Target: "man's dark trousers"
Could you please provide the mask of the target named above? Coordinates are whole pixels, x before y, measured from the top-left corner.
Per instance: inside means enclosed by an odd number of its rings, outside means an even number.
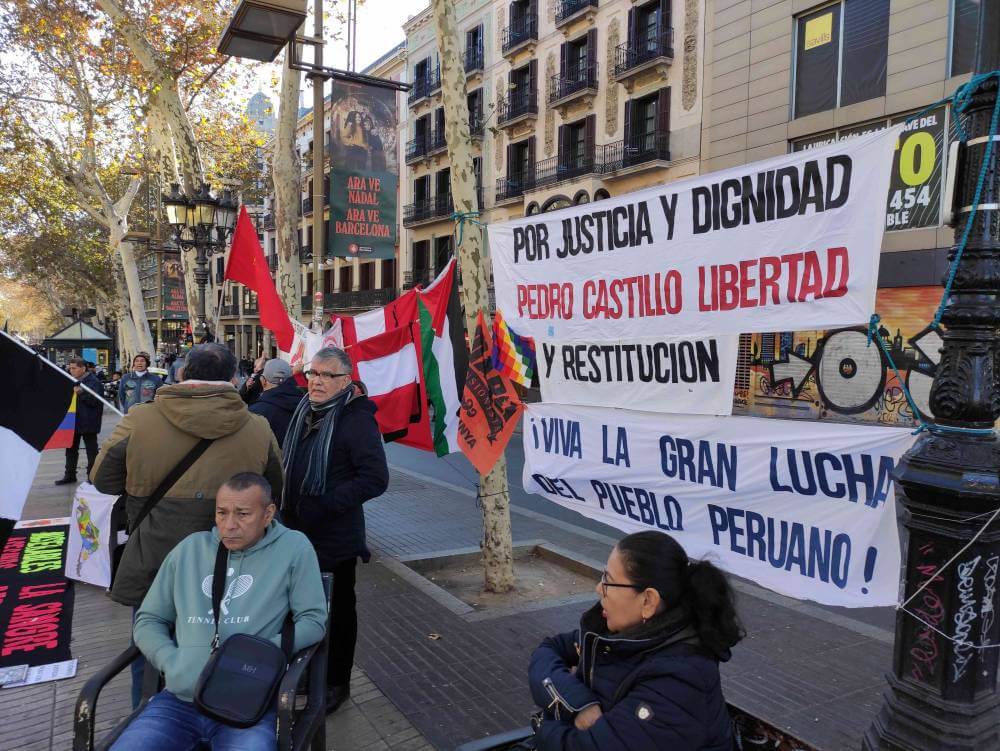
[[[81,433],[75,430],[71,446],[66,449],[66,460],[65,477],[76,477],[79,454],[79,445],[81,437],[84,443],[87,459],[87,470],[86,474],[88,478],[97,456],[99,452],[98,437],[98,433]]]
[[[354,657],[358,626],[357,619],[355,588],[357,559],[353,557],[334,566],[330,572],[333,577],[331,603],[331,630],[329,642],[327,684],[332,687],[349,685]]]

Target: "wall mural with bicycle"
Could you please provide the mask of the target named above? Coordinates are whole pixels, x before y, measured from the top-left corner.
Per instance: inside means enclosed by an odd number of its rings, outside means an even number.
[[[869,345],[865,326],[825,331],[801,331],[741,335],[734,395],[734,414],[883,424],[900,427],[917,426],[899,380],[878,344]],[[942,292],[938,286],[879,289],[875,305],[882,318],[878,330],[903,380],[907,385],[919,410],[927,415],[930,388],[939,354],[940,338],[929,326]]]

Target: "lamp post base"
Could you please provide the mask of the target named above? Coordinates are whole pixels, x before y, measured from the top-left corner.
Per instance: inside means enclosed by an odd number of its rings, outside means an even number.
[[[933,751],[937,749],[952,751],[981,751],[1000,748],[1000,702],[995,694],[973,703],[944,700],[918,688],[907,684],[890,674],[887,678],[889,686],[885,693],[883,706],[864,736],[862,748],[866,751]]]

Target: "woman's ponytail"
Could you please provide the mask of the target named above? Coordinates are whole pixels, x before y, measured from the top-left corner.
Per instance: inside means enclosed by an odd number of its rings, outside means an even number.
[[[726,575],[708,560],[690,561],[686,571],[686,605],[703,646],[717,655],[722,656],[746,635],[736,611],[733,591]]]

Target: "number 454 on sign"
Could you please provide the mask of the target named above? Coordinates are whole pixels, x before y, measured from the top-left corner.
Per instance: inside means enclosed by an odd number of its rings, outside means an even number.
[[[906,225],[910,222],[909,211],[918,205],[926,207],[930,205],[930,190],[928,185],[924,185],[919,188],[913,187],[895,190],[889,199],[889,207],[895,212],[886,214],[886,228],[900,225]]]

